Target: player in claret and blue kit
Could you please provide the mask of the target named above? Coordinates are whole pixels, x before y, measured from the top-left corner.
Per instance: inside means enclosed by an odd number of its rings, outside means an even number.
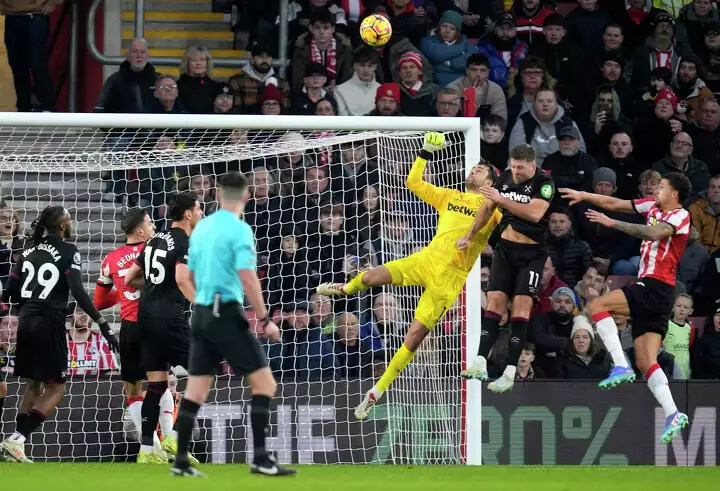
[[[3,299],[8,303],[16,302],[21,305],[18,328],[14,375],[27,379],[27,385],[18,409],[16,431],[0,445],[8,457],[18,462],[32,462],[25,456],[24,445],[26,440],[56,408],[64,395],[66,374],[68,363],[68,349],[65,328],[65,321],[69,291],[77,303],[99,326],[101,332],[113,350],[118,352],[118,343],[111,328],[95,307],[82,285],[80,254],[75,245],[65,242],[71,237],[72,220],[68,211],[62,206],[48,206],[33,223],[32,246],[23,251],[11,274],[7,288],[3,293]]]
[[[665,175],[661,181],[655,196],[633,200],[625,200],[564,188],[559,189],[572,205],[584,201],[606,210],[641,214],[645,219],[645,224],[629,223],[613,219],[595,210],[587,210],[586,215],[591,222],[616,229],[642,240],[640,252],[641,256],[637,281],[592,300],[587,306],[601,338],[614,363],[614,367],[608,377],[599,383],[600,388],[607,389],[635,380],[635,373],[625,357],[612,314],[619,314],[632,317],[632,336],[637,367],[645,374],[648,386],[665,413],[666,424],[660,440],[667,444],[689,423],[687,415],[678,411],[669,388],[667,377],[657,362],[657,355],[666,332],[673,306],[677,266],[684,252],[690,235],[691,217],[683,204],[690,194],[691,184],[685,175],[673,172]]]
[[[346,285],[329,283],[318,285],[317,293],[330,296],[351,295],[379,285],[411,286],[418,285],[424,288],[415,311],[415,316],[402,345],[393,357],[377,384],[370,389],[354,413],[357,419],[364,419],[389,386],[411,361],[421,343],[456,300],[461,292],[468,274],[482,251],[486,248],[490,235],[503,216],[500,212],[484,206],[486,198],[479,193],[482,186],[492,186],[496,175],[494,167],[486,162],[477,163],[470,172],[466,180],[466,192],[441,188],[426,182],[423,178],[426,165],[433,152],[440,150],[446,145],[444,135],[439,133],[427,133],[422,151],[415,161],[407,178],[407,187],[421,199],[435,208],[440,214],[436,233],[430,244],[421,251],[405,258],[393,261],[360,273]],[[456,248],[456,241],[464,235],[478,213],[483,213],[483,209],[490,212],[484,219],[485,225],[463,251]]]

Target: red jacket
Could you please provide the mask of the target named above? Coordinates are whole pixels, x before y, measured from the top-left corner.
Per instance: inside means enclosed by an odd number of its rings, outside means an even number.
[[[524,13],[521,0],[517,0],[513,5],[512,12],[515,16],[516,20],[515,24],[516,26],[518,39],[522,40],[529,44],[539,37],[543,37],[543,23],[546,17],[555,12],[547,7],[541,7],[534,16],[529,17]]]
[[[557,288],[569,286],[564,282],[555,274],[551,279],[547,287],[538,294],[539,302],[534,305],[531,316],[540,313],[548,313],[552,311],[552,302],[551,295]]]

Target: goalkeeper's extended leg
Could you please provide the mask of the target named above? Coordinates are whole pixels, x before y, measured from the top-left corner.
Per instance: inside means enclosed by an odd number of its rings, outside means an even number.
[[[362,402],[355,408],[354,413],[355,417],[360,420],[365,419],[368,415],[371,409],[380,399],[384,393],[394,381],[397,377],[411,362],[419,346],[430,331],[430,330],[417,319],[413,321],[402,345],[394,355],[380,379],[366,394]]]
[[[353,295],[360,291],[363,291],[375,286],[387,285],[392,283],[392,275],[389,269],[383,265],[381,265],[366,271],[362,271],[349,282],[345,284],[335,283],[322,283],[317,288],[317,293],[321,295],[332,296]]]

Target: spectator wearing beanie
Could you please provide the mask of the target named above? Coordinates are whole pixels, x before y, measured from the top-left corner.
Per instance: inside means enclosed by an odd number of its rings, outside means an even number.
[[[402,115],[400,111],[401,98],[400,93],[400,88],[399,84],[392,82],[387,82],[378,87],[375,98],[375,108],[366,115],[371,116],[398,116]]]
[[[486,56],[490,62],[490,79],[504,89],[507,87],[511,70],[515,71],[527,54],[528,48],[527,44],[518,38],[514,15],[508,12],[502,14],[495,20],[492,34],[485,41],[478,43],[478,52]]]
[[[680,55],[675,46],[675,23],[673,18],[663,11],[659,11],[652,19],[653,32],[648,36],[646,44],[635,49],[633,56],[632,86],[638,97],[648,90],[650,74],[654,68],[663,66],[670,69],[675,76],[679,67]]]
[[[423,38],[420,44],[420,50],[428,59],[433,67],[433,80],[440,87],[444,87],[464,74],[468,57],[472,54],[477,52],[477,47],[469,43],[465,35],[461,34],[463,19],[459,13],[448,9],[442,15],[434,32]]]
[[[669,89],[662,89],[655,98],[652,111],[640,116],[634,128],[633,133],[635,141],[635,156],[639,163],[648,167],[664,156],[675,134],[683,130],[683,123],[674,116],[678,106],[677,96]]]
[[[259,114],[268,115],[280,115],[283,111],[284,96],[276,85],[270,84],[262,88],[258,102],[258,110]]]
[[[290,90],[288,82],[280,77],[272,66],[273,61],[271,45],[259,42],[250,47],[251,57],[248,63],[236,74],[231,77],[228,82],[234,96],[234,112],[249,114],[257,112],[260,94],[266,86],[273,85],[277,87],[282,95],[281,105],[284,111],[290,108],[289,96]]]
[[[474,53],[468,57],[466,64],[466,71],[464,76],[447,85],[447,88],[453,89],[462,95],[465,88],[473,87],[475,90],[475,104],[476,116],[481,118],[484,121],[490,115],[498,116],[505,120],[507,119],[507,102],[502,88],[496,83],[489,80],[490,68],[490,62],[486,56],[478,53]]]
[[[417,52],[407,52],[402,55],[398,62],[398,67],[400,74],[400,88],[401,112],[407,116],[427,116],[431,114],[435,105],[435,99],[440,88],[433,83],[423,82],[422,75],[423,68],[421,55]]]
[[[556,374],[556,378],[565,379],[590,379],[597,380],[605,378],[611,369],[611,360],[606,351],[598,347],[595,340],[595,335],[591,324],[585,315],[578,315],[573,320],[573,325],[570,335],[571,344],[568,349],[559,356]]]
[[[603,45],[602,37],[606,26],[612,21],[606,10],[598,8],[598,0],[578,0],[578,7],[572,11],[567,16],[567,27],[569,40],[584,48],[584,50],[595,52],[600,51]]]
[[[572,89],[577,83],[579,71],[584,54],[577,45],[568,39],[566,22],[564,17],[557,13],[552,13],[546,17],[543,23],[543,36],[535,40],[529,49],[528,55],[542,58],[550,76],[558,82],[555,88],[561,95],[563,99],[569,99]]]
[[[578,310],[577,300],[573,291],[565,285],[551,291],[547,298],[548,308],[533,315],[528,326],[528,339],[536,344],[538,353],[537,362],[548,372],[552,372],[558,355],[571,346],[570,335],[573,324],[573,316]]]
[[[541,0],[515,0],[510,11],[515,17],[515,23],[518,38],[524,41],[530,46],[537,40],[543,38],[543,23],[546,17],[552,14],[553,10],[543,6]]]
[[[685,5],[677,18],[676,29],[677,46],[681,53],[701,53],[705,50],[704,39],[704,33],[708,24],[713,23],[720,23],[720,17],[715,3],[710,0],[699,0]]]
[[[701,104],[703,100],[714,97],[712,92],[708,89],[703,79],[705,78],[705,72],[701,59],[696,55],[691,53],[682,57],[680,61],[678,71],[673,89],[680,100],[684,101],[688,112],[687,122],[693,122],[697,116]]]
[[[371,111],[375,106],[374,101],[377,90],[380,85],[376,79],[376,72],[378,65],[378,57],[375,51],[367,46],[362,46],[355,52],[353,65],[354,73],[351,79],[335,88],[334,95],[337,101],[339,115],[361,116]]]

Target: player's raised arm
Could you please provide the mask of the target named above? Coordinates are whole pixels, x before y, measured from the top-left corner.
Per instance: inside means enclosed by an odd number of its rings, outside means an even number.
[[[676,234],[676,227],[667,222],[660,221],[653,225],[648,225],[626,222],[613,219],[600,212],[593,210],[588,210],[585,214],[591,223],[598,223],[607,227],[615,229],[642,240],[658,241]]]
[[[617,198],[566,188],[558,188],[562,198],[569,200],[569,204],[572,206],[584,201],[598,207],[609,211],[628,212],[634,212],[635,210],[631,200],[622,200]]]
[[[406,180],[406,186],[417,196],[424,201],[437,209],[443,206],[443,201],[449,190],[432,185],[423,179],[426,166],[433,153],[445,147],[445,136],[441,133],[430,132],[425,134],[425,139],[423,147],[413,164]]]
[[[503,196],[498,190],[493,187],[485,186],[480,189],[481,193],[489,200],[493,201],[499,207],[510,212],[518,218],[532,222],[537,223],[543,218],[549,207],[551,201],[543,199],[532,198],[529,203],[523,203],[517,202]],[[550,197],[554,193],[554,189],[549,191]],[[551,186],[549,183],[544,186]]]
[[[462,250],[468,247],[473,238],[481,228],[483,228],[488,222],[492,216],[497,206],[492,200],[488,199],[478,211],[476,216],[470,229],[464,237],[460,238],[457,242],[457,247]]]

